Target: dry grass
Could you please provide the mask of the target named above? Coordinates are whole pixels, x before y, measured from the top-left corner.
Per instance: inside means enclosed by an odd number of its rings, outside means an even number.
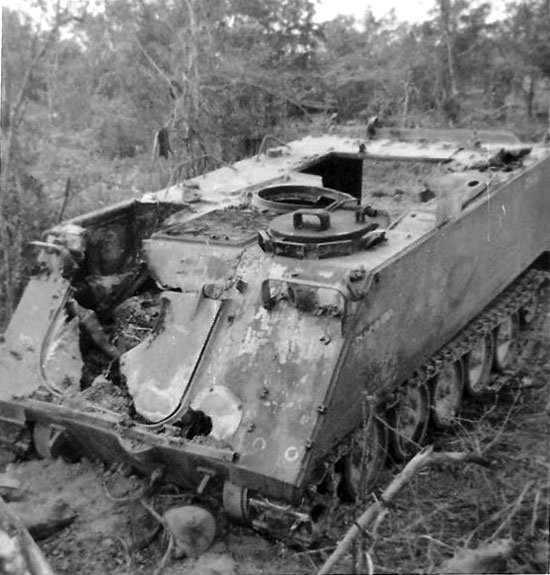
[[[549,480],[550,458],[548,425],[550,380],[550,298],[547,297],[540,311],[540,323],[522,336],[523,350],[515,372],[508,374],[506,386],[484,404],[475,403],[471,400],[466,404],[461,422],[454,432],[434,434],[432,438],[438,449],[443,451],[480,453],[491,459],[492,465],[488,469],[471,464],[426,469],[414,478],[397,498],[394,505],[365,540],[364,545],[373,561],[375,573],[432,573],[459,549],[473,548],[502,539],[513,540],[513,554],[506,565],[509,573],[546,572],[549,535],[548,531],[550,500]],[[347,524],[360,514],[362,510],[349,508]],[[347,572],[352,572],[351,561]]]

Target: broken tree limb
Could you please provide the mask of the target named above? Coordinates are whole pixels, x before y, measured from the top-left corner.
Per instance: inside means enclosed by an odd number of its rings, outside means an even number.
[[[170,529],[166,520],[155,511],[143,498],[140,502],[145,509],[156,519],[163,528],[168,538],[168,545],[166,550],[163,555],[159,564],[153,575],[162,575],[165,568],[172,553],[174,545],[174,535]]]
[[[327,575],[334,566],[344,555],[360,532],[366,529],[369,524],[375,520],[378,514],[382,512],[398,493],[420,470],[429,465],[447,463],[474,463],[488,467],[491,463],[485,458],[475,454],[460,452],[456,453],[450,452],[444,452],[434,453],[433,446],[429,446],[413,457],[382,493],[380,499],[368,507],[364,512],[354,523],[337,546],[332,554],[319,570],[318,575]]]
[[[29,573],[32,575],[55,575],[53,570],[37,545],[18,517],[12,514],[2,498],[0,496],[0,533],[5,534],[7,543],[13,544],[12,553],[13,557],[5,557],[0,556],[0,567],[8,568],[8,562],[17,568],[22,567],[20,573]],[[14,569],[13,574],[19,575],[18,571]]]

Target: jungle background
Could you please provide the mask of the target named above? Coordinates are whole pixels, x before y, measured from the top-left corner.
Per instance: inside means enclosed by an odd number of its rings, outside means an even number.
[[[376,114],[383,124],[401,126],[444,126],[510,129],[526,140],[540,140],[549,129],[550,75],[550,0],[514,0],[498,7],[498,18],[490,3],[470,0],[435,0],[427,20],[417,23],[400,22],[393,12],[379,19],[367,8],[362,21],[342,16],[318,25],[315,20],[315,0],[118,0],[72,1],[66,4],[29,0],[33,16],[27,12],[3,8],[2,55],[0,238],[0,332],[13,311],[29,269],[24,247],[55,222],[147,191],[162,188],[175,180],[257,152],[263,137],[269,133],[286,140],[339,123],[360,122]],[[169,147],[153,145],[160,131],[169,136]]]

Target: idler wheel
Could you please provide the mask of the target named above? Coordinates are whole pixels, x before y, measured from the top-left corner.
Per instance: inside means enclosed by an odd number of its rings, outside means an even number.
[[[460,361],[446,364],[443,369],[431,382],[432,396],[432,419],[435,426],[440,429],[444,429],[450,427],[456,420],[462,400],[464,385],[462,367]]]
[[[367,494],[373,489],[385,464],[388,446],[388,435],[386,425],[377,419],[373,419],[365,432],[361,427],[352,434],[350,451],[342,459],[343,484],[345,499],[356,500],[362,493]]]
[[[491,334],[487,334],[476,341],[473,347],[465,357],[464,365],[465,369],[465,382],[466,388],[470,396],[475,398],[480,396],[487,390],[490,380],[492,366],[494,353],[494,341]]]
[[[390,444],[394,458],[400,461],[406,460],[419,450],[426,436],[429,417],[429,393],[425,384],[407,382],[400,391],[401,396],[397,404],[391,411],[389,415],[390,431]]]
[[[249,497],[247,488],[233,484],[229,481],[225,481],[223,485],[223,491],[222,495],[223,499],[223,507],[228,516],[237,522],[244,524],[249,524],[251,519],[250,516],[250,512]]]
[[[518,314],[511,314],[505,318],[499,326],[494,330],[494,351],[493,368],[498,372],[502,372],[512,365],[516,359],[517,351],[517,338],[519,325]]]

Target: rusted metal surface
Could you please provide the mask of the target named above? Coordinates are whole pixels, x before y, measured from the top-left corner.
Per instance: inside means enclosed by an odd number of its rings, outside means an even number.
[[[479,315],[540,256],[550,251],[550,193],[550,154],[542,148],[524,149],[512,138],[505,139],[517,152],[502,154],[499,146],[460,146],[455,142],[368,140],[332,135],[295,141],[277,150],[224,167],[163,191],[73,220],[83,231],[86,254],[75,253],[65,227],[53,229],[47,242],[59,242],[59,251],[73,257],[77,268],[67,281],[51,270],[32,280],[0,346],[0,421],[57,426],[88,453],[109,461],[126,461],[147,474],[162,466],[172,481],[201,492],[222,481],[230,513],[246,520],[250,504],[262,518],[279,513],[303,524],[304,512],[262,499],[266,497],[300,506],[322,463],[350,453],[352,432],[362,423],[365,396],[380,404],[409,378],[427,384],[418,374],[429,367],[432,376],[438,371],[431,362],[476,322]],[[376,188],[376,177],[384,174],[385,161],[390,172],[398,164],[422,167],[416,180],[395,192],[427,200],[409,202],[393,221],[386,209],[376,209],[376,191],[381,198],[392,185]],[[90,343],[82,318],[94,314],[110,341],[108,348]],[[125,397],[123,403],[93,401],[97,382]],[[505,170],[489,159],[512,157]],[[361,190],[361,164],[371,189]],[[69,288],[78,305],[65,305]],[[277,190],[276,202],[261,190]]]
[[[136,410],[149,421],[156,422],[166,418],[176,411],[184,395],[221,307],[221,302],[204,298],[203,293],[185,294],[169,292],[163,295],[164,311],[161,324],[158,328],[159,333],[155,333],[121,357],[121,370],[126,379],[129,392],[133,398]]]
[[[509,132],[503,131],[468,129],[461,129],[419,128],[411,129],[405,128],[383,127],[376,129],[376,134],[380,138],[398,139],[404,141],[415,142],[422,141],[427,142],[446,141],[450,141],[462,144],[472,144],[476,142],[493,143],[501,145],[519,144],[520,140],[513,134]],[[342,129],[343,134],[364,138],[366,134],[365,126],[350,126]]]
[[[347,432],[341,421],[350,421],[341,415],[357,412],[356,401],[349,399],[355,389],[364,389],[373,394],[385,386],[395,387],[414,371],[418,365],[453,337],[459,329],[474,317],[543,252],[550,246],[550,228],[547,224],[550,205],[547,183],[550,176],[550,160],[516,176],[506,187],[490,190],[488,197],[480,198],[477,205],[469,205],[456,221],[450,221],[438,230],[435,226],[404,256],[375,268],[378,277],[357,315],[357,325],[352,336],[347,340],[340,375],[333,383],[325,427],[319,431],[318,442],[322,445]],[[380,251],[389,249],[389,245],[380,247]]]
[[[48,363],[48,358],[45,350],[58,314],[63,313],[62,307],[70,283],[58,276],[35,279],[31,279],[4,335],[4,341],[1,345],[0,362],[0,398],[9,398],[13,396],[25,396],[44,384],[46,375],[44,371]]]

